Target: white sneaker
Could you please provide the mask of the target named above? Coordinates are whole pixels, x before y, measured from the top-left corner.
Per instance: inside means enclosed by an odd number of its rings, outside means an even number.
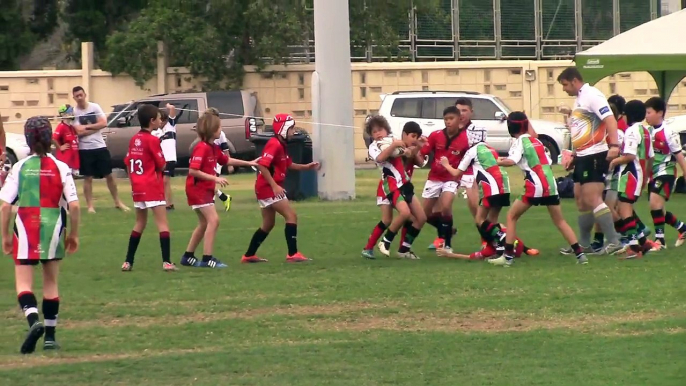
[[[488,261],[489,263],[497,266],[501,266],[508,267],[512,265],[514,261],[514,259],[510,259],[508,260],[504,255],[494,259],[489,259]]]
[[[410,251],[402,253],[398,252],[398,257],[402,259],[418,260],[421,258],[412,251],[410,249]]]
[[[380,241],[377,246],[381,254],[387,257],[390,257],[390,251],[387,249],[386,249],[383,241]]]

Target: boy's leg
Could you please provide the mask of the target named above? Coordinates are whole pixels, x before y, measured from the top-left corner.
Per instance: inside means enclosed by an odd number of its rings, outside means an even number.
[[[213,256],[214,241],[220,222],[219,217],[213,204],[199,208],[198,210],[202,215],[207,223],[203,238],[204,241],[202,262],[199,264],[203,267],[216,268],[225,268],[228,266]]]
[[[401,246],[399,250],[400,257],[416,259],[420,258],[411,251],[412,244],[418,236],[422,228],[426,221],[426,217],[420,202],[415,196],[405,198],[410,200],[409,207],[413,217],[412,222],[406,221],[404,229],[405,233],[401,241]]]
[[[559,203],[559,197],[555,198],[550,198],[547,207],[550,217],[553,222],[570,246],[577,259],[577,264],[587,264],[588,260],[582,248],[579,243],[576,235],[573,229],[569,225],[564,218],[561,207]]]
[[[215,189],[215,195],[221,200],[226,212],[230,211],[231,204],[232,198],[231,196],[224,193],[217,187]],[[220,177],[220,172],[221,168],[218,164],[219,171],[216,172],[216,176]]]
[[[452,209],[454,198],[456,194],[458,185],[454,182],[446,182],[440,195],[439,199],[441,210],[441,225],[439,235],[444,241],[444,246],[447,250],[452,248],[452,236],[453,220]]]
[[[297,245],[297,216],[288,199],[284,199],[277,202],[272,205],[275,211],[283,217],[285,221],[285,228],[284,232],[288,249],[287,257],[286,258],[287,262],[302,262],[311,260],[302,255],[299,251]]]
[[[207,226],[207,222],[203,214],[197,209],[194,210],[198,218],[198,224],[192,233],[191,237],[184,253],[181,259],[181,264],[185,266],[191,266],[200,267],[200,260],[197,259],[195,255],[195,251],[202,240],[204,236]]]
[[[381,210],[381,221],[374,227],[362,252],[362,256],[366,258],[375,259],[373,250],[379,240],[383,235],[384,231],[388,228],[393,218],[393,210],[390,202],[385,198],[377,198],[377,204]]]
[[[34,265],[38,263],[37,259],[36,261],[30,261],[22,262],[15,266],[15,280],[18,302],[26,318],[29,325],[29,331],[21,347],[21,353],[26,354],[34,352],[37,341],[43,336],[45,329],[39,318],[37,300],[32,290]]]
[[[169,209],[174,209],[174,208],[171,185],[171,179],[169,175],[165,174],[163,178],[165,195],[166,207]]]
[[[131,271],[134,261],[136,252],[142,236],[142,234],[147,224],[147,210],[144,203],[136,203],[134,204],[136,215],[136,221],[133,229],[130,235],[125,262],[122,266],[122,271]]]
[[[257,251],[261,245],[268,236],[275,224],[275,216],[276,212],[272,206],[268,206],[261,209],[262,219],[262,226],[256,230],[252,237],[248,248],[241,260],[242,263],[250,263],[267,262],[267,259],[260,258],[256,256]]]
[[[496,265],[509,266],[514,262],[515,251],[514,250],[514,245],[516,238],[516,223],[523,214],[532,206],[523,200],[517,198],[508,211],[506,224],[507,230],[505,244],[505,251],[504,255],[494,259],[489,260],[489,262]]]
[[[644,236],[639,235],[637,222],[633,215],[634,212],[633,207],[633,202],[620,194],[620,201],[618,205],[619,216],[622,218],[623,224],[622,232],[626,234],[629,240],[628,250],[626,253],[626,259],[638,258],[642,257],[642,248],[646,240]]]
[[[159,233],[160,245],[163,263],[163,268],[168,271],[176,270],[176,266],[170,261],[170,235],[167,217],[167,209],[165,205],[162,205],[151,208]]]
[[[57,282],[60,260],[47,261],[43,266],[43,293],[42,312],[44,317],[45,331],[44,350],[51,350],[58,349],[59,346],[56,342],[56,330],[59,307],[59,295]]]

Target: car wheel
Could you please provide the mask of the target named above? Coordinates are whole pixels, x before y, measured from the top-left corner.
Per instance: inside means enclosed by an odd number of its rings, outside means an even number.
[[[3,167],[3,169],[7,171],[11,170],[12,166],[17,162],[17,158],[15,154],[10,150],[7,150],[7,152],[5,160]]]
[[[543,138],[539,138],[539,139],[544,146],[545,148],[546,154],[550,157],[552,164],[557,164],[558,162],[559,153],[556,146],[552,140],[548,138],[544,137]]]

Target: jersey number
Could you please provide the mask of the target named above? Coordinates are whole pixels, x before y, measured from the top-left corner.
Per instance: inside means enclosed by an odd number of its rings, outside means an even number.
[[[136,159],[131,159],[130,162],[130,170],[129,172],[134,174],[141,175],[144,173],[143,168],[143,164],[142,160]]]

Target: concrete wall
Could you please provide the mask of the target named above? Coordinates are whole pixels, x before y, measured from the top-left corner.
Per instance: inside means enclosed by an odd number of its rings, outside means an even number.
[[[559,104],[571,105],[573,100],[565,94],[555,80],[561,70],[573,63],[566,61],[480,61],[476,62],[401,63],[354,63],[352,75],[356,133],[356,159],[363,160],[366,153],[361,134],[364,119],[366,115],[377,111],[381,103],[380,94],[396,91],[421,90],[463,90],[494,94],[504,100],[511,108],[525,110],[531,117],[562,122],[562,117],[555,112]],[[92,68],[92,46],[86,42],[83,47],[83,69],[76,70],[0,72],[0,115],[8,131],[20,132],[25,119],[34,115],[54,115],[60,105],[73,102],[71,98],[71,87],[82,84],[91,100],[100,104],[107,113],[112,105],[158,93],[184,91],[198,86],[197,80],[192,78],[186,68],[167,68],[162,57],[158,63],[161,75],[149,81],[140,89],[129,76],[113,77],[107,72]],[[247,68],[243,87],[257,92],[267,119],[281,112],[291,113],[303,128],[310,129],[311,110],[310,81],[314,65],[293,65],[288,67],[274,66],[258,74],[252,66]],[[597,85],[607,95],[618,93],[628,99],[646,99],[657,94],[657,87],[648,73],[621,73],[605,79]],[[679,84],[668,103],[670,115],[686,114],[686,80]]]

